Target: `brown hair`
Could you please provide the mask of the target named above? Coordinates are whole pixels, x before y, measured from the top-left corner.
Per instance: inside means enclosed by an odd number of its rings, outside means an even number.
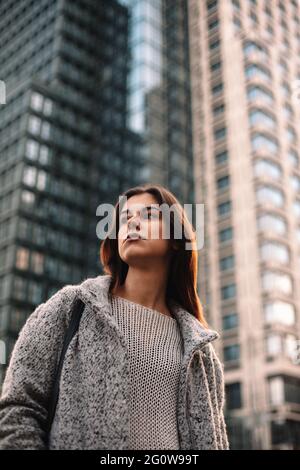
[[[129,267],[119,256],[117,237],[109,237],[112,232],[118,234],[119,230],[119,213],[122,203],[122,197],[126,196],[127,200],[132,196],[145,193],[149,193],[153,195],[159,205],[164,204],[170,207],[174,205],[175,210],[170,212],[170,236],[177,246],[170,261],[168,282],[167,283],[166,301],[169,305],[168,299],[173,299],[198,319],[205,328],[209,328],[207,322],[204,316],[202,305],[197,293],[198,254],[195,245],[196,240],[193,226],[189,221],[183,207],[172,193],[161,185],[149,183],[131,188],[124,192],[115,206],[114,219],[111,231],[101,243],[100,252],[100,259],[105,273],[112,275],[112,281],[110,285],[109,292],[116,287],[122,285],[125,281]],[[182,227],[183,237],[174,239],[174,215],[179,221]],[[192,249],[188,250],[184,248],[186,242],[192,243]]]

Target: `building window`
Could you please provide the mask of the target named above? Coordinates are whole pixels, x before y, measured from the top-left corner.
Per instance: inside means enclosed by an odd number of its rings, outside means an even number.
[[[44,104],[43,112],[46,116],[50,116],[52,112],[53,104],[53,102],[49,99],[45,99]]]
[[[230,184],[230,178],[227,174],[226,176],[221,177],[217,179],[217,189],[220,191],[228,188]]]
[[[32,208],[35,202],[35,194],[29,191],[23,190],[21,194],[21,200],[25,207],[29,208],[28,209]]]
[[[284,403],[291,403],[300,404],[300,382],[299,378],[295,377],[283,376],[277,376],[269,378],[270,402],[274,405],[279,405]]]
[[[40,134],[41,122],[42,122],[41,119],[36,116],[30,116],[29,120],[28,131],[35,135],[39,135]]]
[[[285,398],[286,403],[294,403],[298,405],[300,404],[300,381],[298,377],[284,377]]]
[[[38,189],[41,191],[43,191],[46,189],[47,183],[47,173],[41,170],[38,173],[36,187]]]
[[[210,22],[209,21],[208,27],[209,31],[211,31],[219,26],[219,20],[217,19],[215,20],[214,20]]]
[[[18,238],[26,240],[30,237],[30,226],[31,226],[29,221],[25,219],[19,219],[18,228],[17,234]]]
[[[293,111],[292,107],[288,104],[286,104],[283,109],[284,115],[287,120],[293,119],[294,114]]]
[[[269,24],[266,29],[267,35],[268,33],[269,38],[272,38],[274,35],[274,31],[273,27]]]
[[[36,252],[32,252],[31,257],[31,267],[32,271],[38,274],[42,274],[43,272],[44,259],[44,255],[41,253]]]
[[[221,128],[214,131],[214,136],[215,140],[220,140],[225,138],[226,136],[226,128]]]
[[[274,129],[276,126],[276,121],[274,117],[269,113],[266,112],[259,109],[254,109],[252,110],[251,110],[249,118],[250,118],[250,124],[253,126],[262,126],[270,129]]]
[[[37,305],[41,303],[42,301],[43,293],[42,284],[31,280],[28,284],[28,300],[33,304]]]
[[[252,11],[251,10],[250,17],[252,22],[254,27],[255,27],[258,22],[258,19],[256,13],[255,13]]]
[[[262,282],[264,291],[273,292],[273,291],[287,295],[292,294],[293,287],[292,285],[292,281],[291,277],[287,274],[269,271],[265,271],[262,276]]]
[[[220,270],[222,271],[226,270],[231,269],[234,267],[234,257],[235,256],[231,255],[220,259],[219,266],[220,266]]]
[[[224,163],[228,161],[228,152],[226,151],[222,151],[221,153],[217,153],[215,157],[216,161],[216,162],[218,165]]]
[[[288,264],[290,260],[290,256],[288,248],[283,244],[276,242],[272,242],[266,241],[268,242],[265,242],[261,245],[260,250],[261,259],[266,262],[273,262],[281,264]]]
[[[213,109],[213,113],[215,117],[219,116],[219,115],[224,113],[225,109],[225,105],[223,104],[222,104],[215,106]]]
[[[212,73],[213,72],[220,70],[222,65],[220,61],[217,62],[213,63],[212,63],[210,67]]]
[[[15,332],[19,332],[25,323],[26,319],[26,315],[24,311],[20,309],[13,308],[10,314],[10,320],[9,318],[10,328]]]
[[[27,141],[26,150],[26,156],[31,159],[34,160],[38,160],[39,146],[38,142],[35,141],[30,139],[30,140]]]
[[[48,165],[50,162],[50,152],[49,148],[45,145],[41,145],[40,150],[40,155],[39,162],[43,165]]]
[[[268,54],[266,49],[257,43],[253,41],[247,41],[244,46],[244,51],[245,57],[249,57],[252,53],[255,53],[260,55],[262,59],[266,59],[268,58]]]
[[[259,78],[268,83],[270,83],[272,78],[270,73],[266,68],[261,66],[257,64],[251,64],[246,67],[245,74],[248,79]]]
[[[23,181],[26,185],[33,187],[35,186],[36,179],[36,175],[37,171],[35,167],[28,166],[24,168]]]
[[[207,11],[210,12],[210,11],[215,9],[217,7],[218,3],[218,1],[216,0],[211,0],[207,1]]]
[[[223,83],[220,83],[212,87],[212,93],[214,96],[217,95],[223,91]]]
[[[248,87],[247,92],[247,96],[249,101],[252,102],[258,100],[268,105],[272,105],[274,101],[274,99],[272,93],[264,88],[256,85],[252,85]]]
[[[238,361],[240,358],[240,345],[238,344],[234,344],[226,346],[225,346],[223,350],[224,358],[225,362],[236,361]]]
[[[45,121],[44,123],[43,121],[41,133],[41,137],[45,139],[49,139],[50,135],[50,132],[51,128],[50,123],[49,123]]]
[[[224,242],[231,240],[232,240],[233,236],[233,231],[232,227],[228,227],[228,228],[223,229],[219,231],[219,240],[221,243]]]
[[[268,19],[269,19],[273,18],[273,14],[271,9],[270,9],[268,5],[266,5],[265,8],[265,13]]]
[[[260,133],[254,133],[251,138],[251,142],[253,151],[260,151],[260,150],[269,152],[271,154],[277,155],[279,148],[277,141],[273,138],[264,134]]]
[[[289,73],[288,67],[286,62],[284,60],[280,60],[279,65],[278,63],[278,68],[279,72],[283,74],[284,75]]]
[[[214,40],[214,41],[209,43],[209,48],[212,52],[213,51],[217,49],[219,49],[220,45],[220,40],[218,39],[219,40]]]
[[[32,109],[37,110],[35,111],[41,112],[43,108],[43,95],[37,92],[33,92],[31,98],[31,105]]]
[[[241,382],[235,382],[237,383],[226,384],[225,387],[225,397],[226,395],[225,405],[228,410],[238,409],[242,407]]]
[[[240,11],[240,4],[239,0],[232,0],[232,4],[235,10]]]
[[[44,269],[46,274],[55,279],[56,277],[57,279],[58,271],[58,263],[56,259],[52,257],[48,256],[45,259]]]
[[[283,378],[281,377],[273,377],[269,379],[269,393],[270,401],[271,405],[280,405],[284,403],[284,385]]]
[[[288,157],[290,164],[294,167],[298,167],[299,165],[299,158],[298,153],[294,150],[290,150],[288,153]]]
[[[223,286],[221,289],[221,299],[224,300],[230,299],[235,297],[236,295],[236,285],[234,284],[228,284],[230,285]]]
[[[240,18],[239,18],[236,16],[235,16],[233,21],[235,30],[238,32],[240,32],[241,28],[242,28],[242,24]]]
[[[295,143],[297,139],[296,133],[294,129],[290,127],[286,130],[286,134],[287,140],[291,143]]]
[[[296,192],[300,192],[300,177],[296,175],[292,175],[290,178],[291,185],[292,189]]]
[[[231,201],[227,201],[223,203],[220,203],[218,206],[218,215],[221,216],[227,215],[231,210]]]
[[[14,278],[13,285],[13,297],[19,300],[26,300],[27,294],[26,296],[26,291],[27,283],[26,279],[24,279],[20,277],[15,276]]]
[[[236,328],[238,325],[238,315],[235,313],[231,313],[226,315],[223,317],[223,328],[224,330],[228,330]]]
[[[273,357],[277,357],[282,351],[282,339],[280,334],[276,333],[271,333],[273,334],[268,335],[266,339],[266,352],[268,356]]]
[[[273,302],[269,302],[264,305],[264,309],[265,321],[270,324],[276,323],[285,325],[289,326],[294,325],[295,321],[295,307],[291,304],[287,302],[279,301],[275,301]]]
[[[284,81],[281,85],[281,89],[285,98],[288,98],[290,96],[291,92],[289,84],[285,82]]]
[[[255,160],[254,166],[254,170],[255,176],[260,177],[267,177],[271,178],[275,180],[280,180],[282,176],[282,171],[280,166],[272,161],[267,159],[258,159],[260,160]]]
[[[258,203],[263,204],[268,204],[273,205],[276,207],[283,207],[284,201],[284,197],[282,191],[276,188],[269,186],[262,186],[257,189],[257,190],[256,194]]]
[[[291,334],[287,334],[285,338],[284,348],[285,352],[285,354],[292,362],[296,364],[298,362],[299,358],[299,341],[297,337],[295,335]]]
[[[300,218],[300,201],[295,201],[293,204],[293,209],[294,213],[297,218]]]
[[[29,266],[29,256],[30,252],[28,249],[19,247],[17,250],[16,261],[16,267],[19,269],[24,270],[28,270]]]
[[[266,232],[273,232],[279,235],[285,235],[287,232],[287,224],[285,220],[280,216],[273,214],[263,214],[258,217],[258,228]]]

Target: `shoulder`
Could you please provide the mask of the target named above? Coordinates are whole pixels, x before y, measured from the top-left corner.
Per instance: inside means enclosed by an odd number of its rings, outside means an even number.
[[[54,331],[56,327],[64,329],[69,319],[69,312],[72,304],[80,288],[80,284],[67,284],[61,288],[42,303],[37,306],[28,317],[24,325],[20,331],[18,336],[23,336],[28,333],[33,334],[37,332],[38,334],[49,331]]]
[[[42,303],[38,305],[28,318],[26,324],[37,324],[47,326],[47,324],[54,326],[56,324],[62,324],[62,326],[68,323],[70,315],[70,309],[76,297],[80,297],[83,301],[92,302],[101,300],[109,285],[111,278],[109,275],[98,275],[94,277],[88,277],[75,284],[67,284],[61,288]]]

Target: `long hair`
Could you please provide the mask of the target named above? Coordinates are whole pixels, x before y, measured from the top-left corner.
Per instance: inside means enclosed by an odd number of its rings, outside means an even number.
[[[174,248],[170,263],[167,283],[166,296],[166,303],[170,308],[170,300],[173,299],[199,320],[203,327],[208,328],[208,324],[205,318],[201,302],[197,292],[198,254],[195,245],[196,242],[195,231],[192,225],[189,221],[184,209],[175,196],[168,190],[161,185],[148,183],[143,185],[133,187],[122,193],[121,197],[115,206],[114,217],[111,230],[101,244],[100,251],[100,260],[105,273],[112,275],[112,281],[109,288],[110,293],[116,287],[122,285],[125,281],[129,267],[119,256],[118,243],[118,237],[110,237],[111,233],[118,234],[119,230],[119,214],[122,207],[122,200],[126,195],[127,201],[131,196],[147,193],[153,195],[159,205],[163,204],[173,208],[170,211],[170,238],[174,241],[177,246],[176,251]],[[180,225],[182,234],[181,238],[174,238],[174,216],[178,220]],[[187,250],[185,247],[186,242],[191,243],[192,249]]]

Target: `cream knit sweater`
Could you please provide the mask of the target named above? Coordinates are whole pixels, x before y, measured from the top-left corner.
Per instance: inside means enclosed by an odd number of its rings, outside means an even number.
[[[120,328],[124,334],[128,345],[130,368],[131,397],[130,404],[130,449],[179,449],[177,418],[177,404],[179,377],[183,350],[182,340],[176,319],[168,316],[158,311],[115,295],[111,295],[110,299],[113,313]]]

